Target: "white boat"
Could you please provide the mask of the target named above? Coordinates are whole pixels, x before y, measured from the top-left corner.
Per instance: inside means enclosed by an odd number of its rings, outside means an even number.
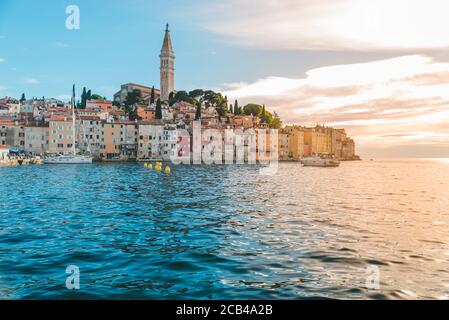
[[[305,166],[318,167],[337,167],[340,165],[340,161],[336,159],[322,156],[313,156],[311,157],[306,157],[301,159],[301,163]]]
[[[76,141],[75,136],[76,138],[75,114],[75,85],[73,86],[72,103],[72,135],[73,139],[72,144],[72,150],[71,154],[65,155],[59,155],[59,154],[47,156],[43,161],[44,164],[90,164],[93,162],[93,158],[89,156],[81,155],[76,155],[76,146],[75,148]]]
[[[56,155],[47,157],[43,160],[44,165],[45,164],[91,164],[93,160],[92,157],[80,155]]]

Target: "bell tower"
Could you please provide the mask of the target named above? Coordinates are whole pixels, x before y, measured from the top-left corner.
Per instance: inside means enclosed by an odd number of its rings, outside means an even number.
[[[165,35],[161,51],[160,58],[160,79],[161,101],[167,101],[170,93],[174,91],[174,70],[175,72],[174,63],[175,57],[172,43],[170,34],[169,25],[166,25]]]

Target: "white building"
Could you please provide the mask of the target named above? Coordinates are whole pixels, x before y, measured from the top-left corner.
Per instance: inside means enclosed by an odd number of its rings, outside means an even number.
[[[139,128],[138,151],[137,157],[139,160],[152,159],[156,159],[161,160],[163,156],[163,152],[162,148],[164,131],[164,125],[155,123],[151,124],[140,123]]]

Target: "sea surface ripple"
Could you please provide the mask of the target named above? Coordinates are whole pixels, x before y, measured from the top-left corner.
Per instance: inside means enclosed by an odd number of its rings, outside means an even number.
[[[324,298],[347,299],[390,299],[449,298],[449,162],[430,160],[380,160],[342,163],[340,168],[302,168],[298,163],[281,163],[275,176],[261,176],[258,166],[176,166],[170,175],[150,170],[139,164],[110,164],[6,167],[0,168],[1,187],[0,198],[0,299],[305,299]],[[65,284],[69,264],[80,267],[80,290],[67,290]],[[379,271],[379,289],[368,288],[367,283],[372,269]]]

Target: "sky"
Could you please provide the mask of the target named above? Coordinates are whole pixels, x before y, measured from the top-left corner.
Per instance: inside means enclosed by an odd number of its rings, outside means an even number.
[[[165,24],[169,23],[176,56],[175,86],[178,91],[202,88],[221,91],[232,101],[238,98],[240,105],[251,102],[266,104],[268,109],[277,112],[286,124],[296,123],[306,125],[322,124],[345,129],[356,140],[358,153],[365,157],[449,157],[449,35],[448,2],[441,0],[376,0],[227,0],[153,1],[143,0],[39,0],[0,0],[0,96],[54,97],[67,100],[74,82],[79,90],[85,85],[94,92],[111,98],[123,83],[132,82],[159,87],[159,57]],[[80,11],[80,29],[72,30],[66,29],[66,7],[76,5]]]

